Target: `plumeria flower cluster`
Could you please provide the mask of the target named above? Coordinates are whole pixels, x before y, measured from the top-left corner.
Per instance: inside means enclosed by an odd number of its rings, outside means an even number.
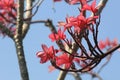
[[[91,5],[87,3],[87,0],[69,0],[67,1],[71,4],[81,3],[82,4],[82,8],[78,10],[81,12],[76,17],[72,16],[67,16],[66,18],[66,22],[62,21],[59,21],[58,24],[59,28],[57,32],[58,33],[51,33],[49,36],[49,37],[53,43],[54,42],[59,43],[59,49],[55,49],[54,46],[47,47],[47,45],[43,44],[42,43],[42,47],[43,51],[41,51],[37,52],[37,57],[40,58],[40,63],[45,63],[49,61],[51,62],[52,66],[48,67],[51,69],[50,71],[56,68],[65,71],[82,72],[84,72],[89,71],[95,67],[100,63],[101,59],[105,57],[106,56],[104,52],[101,50],[107,46],[114,47],[118,44],[116,40],[112,41],[111,42],[108,38],[104,43],[104,41],[100,41],[99,44],[97,40],[98,34],[98,28],[100,21],[100,16],[95,14],[99,11],[98,10],[96,6],[96,0],[93,0],[92,4],[91,2]],[[85,12],[87,11],[91,12],[92,16],[90,16],[86,17]],[[94,42],[92,43],[89,37],[91,34]],[[68,38],[68,36],[66,34],[67,31],[71,38]],[[55,2],[58,1],[62,1],[60,0],[54,0]],[[86,46],[83,42],[86,42],[87,44]],[[64,65],[64,69],[63,67]]]
[[[60,39],[64,40],[66,37],[66,36],[63,31],[60,30],[62,29],[59,29],[57,34],[55,33],[50,34],[49,37],[52,41],[62,40]]]
[[[37,56],[41,58],[41,59],[40,63],[44,63],[50,60],[55,60],[58,66],[65,64],[65,68],[68,68],[66,69],[70,68],[71,65],[73,60],[73,57],[68,55],[69,54],[63,53],[62,55],[56,56],[56,54],[57,54],[61,51],[53,48],[55,47],[51,46],[48,48],[44,43],[42,46],[43,51],[38,52],[37,55]]]
[[[67,17],[66,19],[66,23],[64,22],[59,22],[59,26],[64,26],[65,30],[69,28],[74,27],[74,31],[80,33],[80,31],[86,28],[87,28],[91,27],[88,25],[93,24],[96,22],[96,18],[97,20],[99,16],[95,16],[95,14],[96,12],[97,14],[97,8],[95,7],[96,3],[96,0],[93,0],[95,1],[91,4],[93,5],[88,5],[87,3],[83,5],[83,8],[79,11],[81,11],[79,15],[76,17],[71,16],[73,17]],[[85,12],[87,10],[91,11],[94,15],[94,16],[93,16],[86,18],[84,14],[84,10]],[[87,0],[83,0],[85,1]]]
[[[16,31],[15,30],[15,28],[13,27],[15,24],[16,18],[17,12],[16,14],[16,9],[17,5],[14,0],[0,0],[0,25],[5,27],[3,30],[3,27],[0,27],[0,32],[3,34],[5,34],[5,30],[10,30],[12,32]]]
[[[99,42],[99,48],[102,49],[106,49],[107,48],[108,49],[114,47],[118,45],[118,43],[117,39],[115,39],[112,41],[108,38],[107,37],[105,41],[101,40]]]

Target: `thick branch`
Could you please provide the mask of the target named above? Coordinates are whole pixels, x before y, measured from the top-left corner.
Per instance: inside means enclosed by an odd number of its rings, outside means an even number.
[[[19,65],[21,76],[21,80],[29,80],[29,77],[27,67],[25,58],[24,53],[23,45],[22,41],[20,41],[17,39],[15,39],[15,43],[17,55],[18,59]]]
[[[30,24],[32,17],[30,18],[30,17],[32,14],[32,8],[31,10],[32,6],[33,0],[26,0],[26,8],[27,10],[24,15],[25,15],[25,18],[29,18],[30,19],[27,19],[26,23],[25,21],[22,27],[23,28],[22,31],[22,37],[24,38],[26,35],[29,29]]]
[[[20,71],[21,76],[21,80],[29,80],[27,68],[25,59],[24,55],[23,44],[22,40],[23,42],[22,35],[22,30],[23,20],[24,6],[24,0],[18,0],[17,14],[17,20],[16,24],[17,22],[16,27],[16,31],[14,36],[14,40],[16,48],[16,49],[18,60]]]
[[[31,10],[35,7],[36,7],[36,9],[32,15],[24,19],[25,21],[30,19],[35,16],[38,11],[40,6],[44,0],[38,0],[36,4],[35,4],[30,8],[26,10],[25,11],[25,12]]]
[[[57,79],[58,80],[65,80],[66,74],[67,76],[67,71],[60,71],[59,75]]]
[[[100,1],[97,7],[98,9],[98,11],[96,15],[99,15],[102,11],[106,5],[108,0],[100,0]]]
[[[21,37],[22,31],[23,19],[24,7],[24,0],[18,0],[18,4],[17,13],[17,20],[16,24],[17,22],[16,27],[16,33],[15,37],[17,38]]]

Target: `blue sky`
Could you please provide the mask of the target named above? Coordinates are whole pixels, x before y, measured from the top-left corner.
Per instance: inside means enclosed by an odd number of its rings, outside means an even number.
[[[40,65],[39,60],[36,56],[36,52],[40,51],[41,49],[41,44],[45,43],[46,44],[50,46],[50,45],[54,45],[48,37],[48,36],[50,32],[48,28],[43,25],[45,24],[34,24],[32,25],[31,26],[29,32],[24,40],[24,44],[25,54],[27,64],[29,72],[30,80],[57,80],[57,79],[59,72],[58,70],[53,71],[52,73],[48,72],[48,66],[51,64],[47,63],[45,64],[41,64]],[[16,53],[14,42],[9,38],[7,37],[3,38],[0,34],[0,80],[20,80],[19,69]],[[119,24],[120,12],[118,8],[120,7],[119,5],[120,1],[118,0],[111,0],[109,1],[108,1],[107,5],[103,11],[101,16],[101,23],[99,33],[99,40],[104,39],[107,37],[109,37],[112,41],[112,39],[117,38],[120,44],[120,28]],[[40,20],[45,20],[48,18],[52,19],[54,24],[57,25],[57,22],[60,21],[65,21],[66,14],[71,16],[71,15],[75,16],[80,13],[79,12],[76,8],[78,6],[70,6],[66,4],[63,2],[54,4],[55,12],[54,11],[52,8],[53,6],[52,0],[45,0],[39,9],[39,11],[33,19],[33,20],[37,20],[42,19]],[[120,69],[120,61],[119,63],[120,57],[120,52],[116,51],[114,53],[112,58],[108,65],[104,68],[100,74],[100,75],[103,79],[104,80],[114,80],[119,79]],[[82,76],[83,80],[90,80],[89,75],[84,75],[86,76]],[[74,80],[74,78],[72,76],[68,75],[66,79],[67,80]]]

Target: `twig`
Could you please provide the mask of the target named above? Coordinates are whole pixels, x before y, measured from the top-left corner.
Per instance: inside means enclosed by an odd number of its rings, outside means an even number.
[[[38,4],[36,7],[36,9],[34,13],[28,17],[23,20],[26,21],[30,19],[34,16],[35,16],[36,12],[37,13],[40,6],[43,2],[44,0],[39,1],[41,0],[39,0],[37,4]],[[32,9],[32,5],[31,7],[28,7],[30,8],[26,10],[26,12],[29,11],[33,10]]]
[[[46,23],[46,20],[34,20],[36,21],[31,21],[30,24],[41,23]]]
[[[24,12],[31,10],[35,7],[36,7],[36,5],[41,1],[39,0],[29,9],[26,9]]]
[[[94,78],[98,78],[99,80],[103,80],[99,74],[94,72],[90,72],[92,73],[88,73],[92,76],[92,80]]]
[[[100,73],[104,67],[108,64],[111,58],[112,54],[108,55],[110,56],[106,56],[108,57],[106,62],[101,66],[97,73]]]
[[[114,47],[109,50],[103,55],[100,57],[103,58],[111,54],[115,51],[120,48],[120,44],[118,44],[118,45]]]
[[[81,78],[79,73],[75,72],[70,72],[70,74],[72,74],[74,76],[75,80],[82,80],[82,78]]]

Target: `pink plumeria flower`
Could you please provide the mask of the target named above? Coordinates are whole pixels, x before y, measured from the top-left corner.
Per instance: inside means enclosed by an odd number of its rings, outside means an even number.
[[[36,54],[38,58],[39,56],[40,60],[41,58],[40,63],[45,63],[50,60],[55,58],[56,51],[53,46],[52,46],[48,48],[44,43],[42,46],[43,51],[36,52],[38,53]]]
[[[82,10],[88,10],[94,13],[94,14],[97,13],[98,9],[96,7],[96,0],[94,0],[91,5],[85,4],[83,6]]]

